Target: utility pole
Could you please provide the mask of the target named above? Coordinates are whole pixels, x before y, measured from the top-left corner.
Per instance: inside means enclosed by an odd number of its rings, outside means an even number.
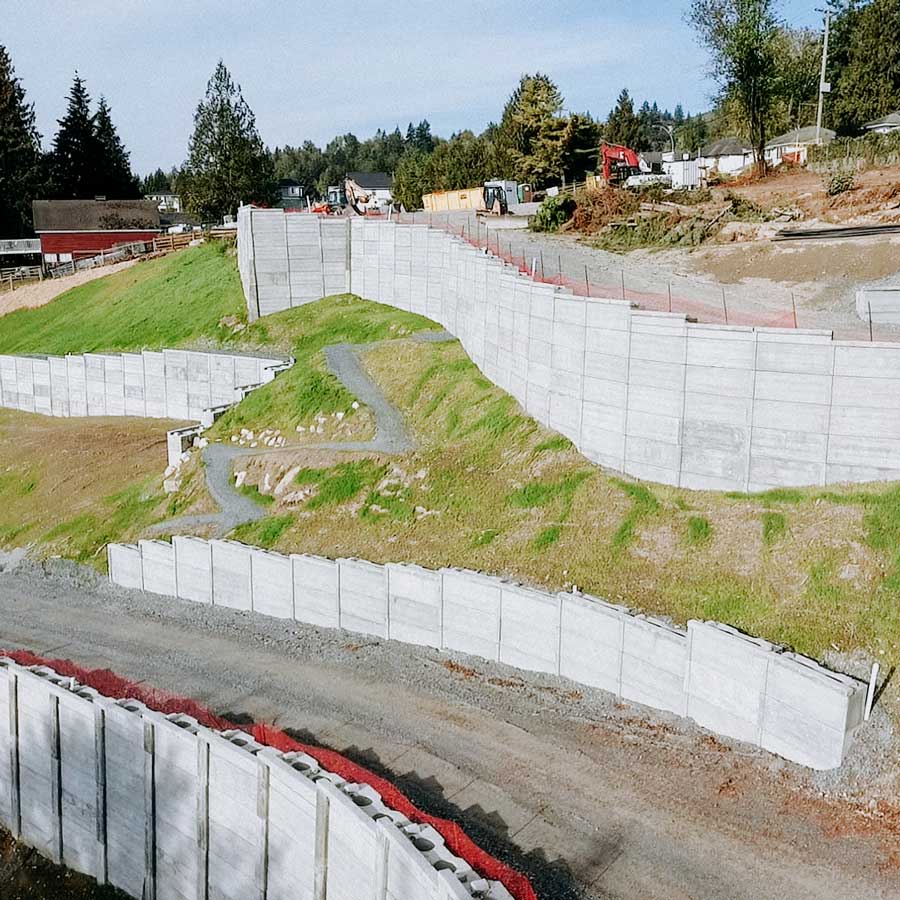
[[[825,25],[818,100],[816,132],[816,143],[821,145],[821,135],[823,112],[824,95],[830,92],[831,85],[825,81],[830,23],[830,11],[826,11],[825,16]]]

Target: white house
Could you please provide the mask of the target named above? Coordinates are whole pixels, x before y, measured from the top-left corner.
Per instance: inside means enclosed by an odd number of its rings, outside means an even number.
[[[368,201],[364,204],[366,209],[378,209],[388,206],[392,201],[392,186],[393,180],[390,174],[377,172],[349,172],[346,177],[346,182],[350,182],[362,189],[363,193],[368,197]]]
[[[835,132],[822,127],[819,133],[816,126],[808,126],[803,128],[797,129],[775,138],[767,143],[765,149],[766,162],[773,167],[777,166],[784,162],[803,165],[807,162],[808,152],[809,147],[818,143],[827,144],[831,143],[835,137]]]
[[[900,130],[900,111],[895,111],[880,119],[864,124],[863,128],[869,133],[885,134],[895,131]]]
[[[182,210],[180,196],[171,192],[160,192],[151,194],[145,195],[145,200],[152,200],[157,202],[159,212],[164,213],[180,213]]]
[[[717,140],[703,147],[699,156],[699,169],[704,170],[704,177],[708,178],[714,174],[732,176],[750,167],[754,161],[753,154],[753,149],[747,141],[736,137],[726,137]]]

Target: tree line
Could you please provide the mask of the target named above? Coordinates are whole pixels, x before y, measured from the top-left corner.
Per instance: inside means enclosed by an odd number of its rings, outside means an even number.
[[[311,141],[269,150],[260,137],[253,113],[223,62],[219,62],[198,105],[185,163],[167,173],[160,169],[138,180],[103,96],[94,107],[85,82],[76,74],[50,150],[43,152],[33,110],[5,48],[0,44],[0,238],[31,234],[31,200],[38,198],[88,198],[100,195],[122,199],[167,191],[179,192],[186,210],[205,221],[217,220],[243,202],[274,203],[279,179],[293,178],[318,197],[352,170],[393,173],[395,199],[409,208],[419,207],[423,193],[477,186],[489,178],[510,178],[539,187],[581,179],[596,168],[600,140],[625,144],[638,151],[668,149],[695,152],[713,138],[733,135],[750,141],[760,159],[770,136],[815,122],[822,34],[792,27],[780,20],[778,0],[693,0],[686,17],[711,58],[710,73],[718,87],[712,110],[691,116],[679,103],[671,113],[646,100],[639,107],[625,88],[605,120],[566,110],[562,93],[547,74],[523,75],[498,117],[479,133],[464,129],[446,139],[433,134],[428,120],[378,132],[364,141],[349,133],[337,136],[321,148]],[[857,133],[865,122],[900,109],[900,5],[897,0],[827,0],[833,23],[826,76],[833,86],[825,107],[825,124],[843,134]]]

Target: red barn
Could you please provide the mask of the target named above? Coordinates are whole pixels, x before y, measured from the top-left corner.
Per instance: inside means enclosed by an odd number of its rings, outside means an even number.
[[[157,202],[150,200],[35,200],[33,204],[34,229],[40,239],[44,262],[51,265],[98,254],[119,244],[152,240],[160,234],[160,217]]]

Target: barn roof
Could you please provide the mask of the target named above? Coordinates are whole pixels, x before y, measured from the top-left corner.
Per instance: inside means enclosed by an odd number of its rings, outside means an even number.
[[[381,172],[348,172],[347,178],[359,184],[362,188],[370,190],[389,189],[392,187],[393,179],[389,174]]]
[[[158,229],[160,225],[160,216],[156,200],[33,200],[34,232],[67,231],[89,231],[147,229]]]

